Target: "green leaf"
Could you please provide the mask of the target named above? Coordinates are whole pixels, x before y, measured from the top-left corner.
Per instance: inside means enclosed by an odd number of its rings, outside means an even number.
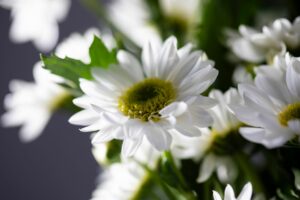
[[[109,51],[101,39],[96,36],[94,36],[94,40],[89,49],[89,53],[91,60],[91,61],[90,65],[96,67],[101,67],[106,68],[111,64],[117,63],[116,54],[116,50]]]
[[[55,55],[52,55],[48,57],[41,55],[41,60],[42,60],[44,64],[44,68],[45,68],[51,71],[52,73],[62,77],[67,80],[67,83],[73,88],[79,88],[79,78],[91,79],[92,77],[90,71],[90,66],[78,60],[66,57],[64,58],[60,58]]]

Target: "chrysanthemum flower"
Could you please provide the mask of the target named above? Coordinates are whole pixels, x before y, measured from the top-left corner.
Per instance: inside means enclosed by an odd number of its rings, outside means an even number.
[[[237,198],[236,199],[235,194],[233,188],[229,185],[227,185],[225,189],[224,200],[251,200],[252,192],[252,187],[251,183],[247,183],[243,188],[241,192]],[[215,191],[213,191],[213,196],[214,200],[222,200],[222,199],[219,193]]]
[[[42,68],[42,64],[38,61],[33,70],[34,82],[29,82],[18,80],[12,80],[10,84],[10,91],[12,92],[5,97],[4,105],[7,111],[2,117],[2,122],[4,126],[22,126],[20,133],[20,137],[22,141],[27,142],[34,140],[40,135],[47,124],[52,114],[70,94],[57,83],[64,83],[64,79],[52,74],[46,69]],[[76,33],[73,34],[59,45],[56,50],[56,54],[61,57],[67,56],[84,61],[89,61],[89,47],[95,34],[97,35],[101,34],[95,29],[90,29],[83,35]],[[110,43],[109,39],[106,43]]]
[[[188,138],[184,136],[176,135],[175,140],[173,144],[172,149],[174,156],[178,158],[188,159],[192,158],[193,160],[198,161],[202,160],[197,181],[200,183],[204,182],[210,178],[212,174],[216,171],[218,177],[221,182],[227,182],[231,181],[235,178],[237,174],[237,170],[235,164],[229,156],[225,156],[217,155],[213,152],[209,151],[214,147],[215,140],[221,140],[229,134],[235,134],[231,133],[238,129],[241,123],[228,108],[228,104],[235,104],[239,102],[240,98],[236,89],[231,88],[223,94],[220,90],[212,90],[208,96],[217,100],[218,104],[210,110],[211,115],[213,116],[214,122],[212,126],[212,130],[206,129],[202,129],[203,134],[199,137]]]
[[[32,41],[37,48],[42,51],[48,51],[52,49],[55,45],[58,39],[59,30],[58,26],[58,22],[60,22],[65,18],[67,14],[71,4],[71,0],[0,0],[0,6],[10,9],[13,21],[11,26],[10,33],[10,37],[12,41],[19,43],[27,42],[28,41]]]
[[[151,18],[151,14],[146,4],[143,0],[115,0],[108,3],[108,14],[110,19],[114,25],[130,39],[139,46],[142,47],[145,41],[152,40],[152,41],[161,42],[159,31],[156,26],[150,23]]]
[[[42,65],[39,61],[34,67],[33,73],[35,82],[29,82],[18,80],[12,80],[9,86],[11,93],[6,96],[4,102],[4,106],[8,111],[2,116],[1,120],[3,125],[9,127],[18,126],[22,126],[20,133],[20,137],[21,141],[25,142],[29,142],[35,139],[40,135],[47,124],[53,112],[68,95],[68,93],[62,88],[55,83],[62,81],[59,78],[53,75],[48,71],[42,68]]]
[[[279,19],[275,20],[271,26],[264,26],[261,33],[249,27],[242,25],[239,28],[239,33],[233,33],[229,34],[228,44],[231,49],[236,56],[243,60],[256,63],[261,62],[265,60],[270,60],[278,53],[285,53],[286,49],[293,50],[300,47],[300,16],[294,20],[293,24],[286,19]]]
[[[300,59],[286,55],[284,59],[276,59],[275,62],[276,67],[262,67],[257,69],[257,74],[254,81],[254,84],[240,84],[238,88],[240,93],[244,100],[243,104],[235,105],[231,105],[231,106],[239,120],[253,127],[248,127],[240,128],[240,131],[243,136],[250,141],[262,144],[268,148],[273,148],[281,146],[291,139],[300,134]]]
[[[102,173],[99,178],[99,184],[93,193],[91,200],[103,200],[101,199],[110,200],[122,200],[135,199],[139,194],[142,190],[145,190],[145,185],[147,185],[152,177],[150,175],[141,165],[142,164],[146,165],[150,169],[156,169],[158,162],[159,154],[145,139],[139,152],[136,153],[133,157],[128,160],[124,160],[120,163],[115,163],[104,169]],[[147,191],[150,188],[146,188]]]
[[[207,109],[215,105],[214,99],[198,95],[203,92],[213,83],[217,76],[218,72],[213,66],[213,62],[206,59],[206,57],[202,52],[198,51],[191,52],[191,45],[187,45],[177,51],[177,41],[174,37],[170,37],[161,47],[156,47],[149,43],[143,48],[142,57],[142,64],[132,55],[124,51],[118,52],[118,58],[119,64],[110,66],[108,69],[98,68],[93,68],[92,73],[94,80],[90,81],[82,79],[80,82],[80,86],[85,95],[74,100],[74,103],[84,110],[74,115],[69,121],[73,124],[87,126],[80,131],[89,132],[98,132],[93,141],[94,143],[101,142],[105,142],[114,139],[119,139],[124,140],[122,150],[122,154],[127,156],[132,155],[139,146],[145,136],[153,146],[159,150],[165,150],[169,148],[172,140],[170,132],[177,132],[189,136],[199,136],[200,132],[198,127],[206,127],[212,124],[213,120]]]

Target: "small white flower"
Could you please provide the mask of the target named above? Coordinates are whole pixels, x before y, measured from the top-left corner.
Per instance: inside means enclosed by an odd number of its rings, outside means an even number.
[[[252,185],[251,183],[247,183],[243,188],[241,192],[237,198],[236,199],[235,194],[233,188],[229,185],[227,185],[225,189],[224,200],[251,200],[252,192]],[[215,191],[213,191],[213,196],[214,200],[222,200],[222,199],[219,193]]]
[[[57,81],[61,81],[57,77],[53,75],[48,71],[42,68],[41,64],[39,61],[34,67],[33,73],[35,82],[29,82],[18,80],[12,80],[9,86],[11,93],[7,95],[4,100],[4,106],[7,111],[1,118],[3,125],[9,127],[18,126],[22,126],[20,133],[20,137],[21,141],[25,142],[29,142],[37,138],[42,132],[44,128],[47,124],[50,118],[52,113],[67,95],[66,91],[56,84]]]
[[[174,135],[175,140],[172,146],[172,151],[175,157],[183,159],[191,158],[196,161],[200,161],[202,158],[202,163],[200,167],[199,174],[197,180],[200,183],[204,182],[210,178],[215,170],[218,176],[219,180],[225,183],[234,180],[237,175],[237,169],[234,163],[231,158],[227,156],[223,156],[215,155],[213,152],[207,153],[214,143],[214,141],[220,137],[224,136],[235,130],[240,126],[240,122],[233,114],[228,107],[229,104],[235,104],[239,102],[240,98],[237,91],[232,88],[223,94],[218,90],[212,90],[209,95],[212,98],[217,100],[218,104],[212,108],[210,112],[213,117],[214,121],[212,126],[212,130],[202,129],[203,134],[199,137],[188,138],[184,136]]]
[[[239,28],[239,34],[231,32],[229,35],[228,44],[231,49],[232,49],[233,53],[241,59],[246,61],[251,62],[257,63],[266,60],[272,59],[275,54],[280,53],[284,53],[287,49],[291,50],[300,47],[300,17],[297,17],[292,25],[287,19],[279,19],[275,20],[271,26],[264,26],[261,33],[249,27],[242,25]]]
[[[151,14],[146,4],[143,0],[115,0],[115,1],[108,3],[108,14],[113,24],[131,40],[137,44],[138,46],[142,47],[145,41],[149,41],[150,40],[159,43],[161,42],[160,34],[156,27],[150,23]]]
[[[151,169],[156,169],[159,156],[159,153],[144,139],[143,144],[137,153],[131,158],[120,163],[113,164],[106,168],[100,176],[99,184],[95,191],[93,192],[91,200],[127,200],[132,199],[142,190],[146,188],[142,188],[146,182],[149,181],[150,175],[139,163],[146,165]]]
[[[27,42],[28,41],[32,41],[37,48],[42,51],[48,51],[52,49],[55,45],[58,39],[59,30],[58,26],[58,22],[61,22],[66,16],[70,7],[71,1],[69,0],[0,0],[0,5],[6,8],[11,10],[11,14],[13,20],[10,31],[10,37],[12,41],[19,43]]]
[[[202,52],[198,51],[191,52],[191,45],[187,45],[177,51],[177,41],[174,37],[170,37],[161,47],[155,47],[151,42],[143,48],[142,57],[142,64],[132,55],[122,50],[118,54],[119,65],[111,65],[109,69],[97,68],[92,69],[93,81],[83,80],[80,81],[80,86],[85,95],[74,100],[75,104],[84,109],[70,118],[70,123],[87,126],[80,131],[89,132],[98,132],[93,141],[94,143],[110,141],[114,138],[124,140],[122,150],[122,154],[127,156],[133,154],[139,146],[142,140],[145,136],[154,147],[159,150],[165,150],[169,148],[172,140],[170,132],[177,132],[189,136],[197,136],[200,134],[199,127],[206,127],[213,123],[213,119],[206,110],[216,104],[213,99],[199,95],[209,87],[217,77],[218,71],[212,67],[214,62],[207,60]]]
[[[298,58],[291,57],[287,54],[284,59],[275,59],[275,67],[269,67],[263,66],[256,69],[256,76],[253,84],[240,84],[238,87],[240,93],[243,98],[243,103],[236,105],[231,105],[231,107],[241,121],[251,126],[249,127],[240,128],[241,135],[250,141],[262,144],[268,148],[273,148],[281,146],[288,141],[300,133],[300,62]]]
[[[189,26],[195,25],[195,23],[197,19],[197,15],[199,15],[199,11],[201,0],[188,0],[184,1],[180,0],[160,0],[160,5],[162,9],[163,14],[169,18],[176,20]]]

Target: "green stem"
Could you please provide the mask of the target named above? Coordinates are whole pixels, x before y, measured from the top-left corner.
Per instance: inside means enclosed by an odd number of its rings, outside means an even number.
[[[253,164],[249,161],[249,157],[245,157],[247,156],[242,152],[239,152],[235,154],[235,158],[237,161],[237,162],[241,168],[245,175],[247,179],[251,182],[253,186],[255,191],[258,193],[264,193],[264,188],[262,184],[261,180],[255,170]]]
[[[172,155],[170,151],[165,151],[162,156],[163,158],[164,160],[164,158],[168,160],[173,170],[173,171],[177,177],[180,182],[181,185],[184,190],[189,190],[189,187],[185,180],[185,179],[180,171],[177,167],[175,163]]]

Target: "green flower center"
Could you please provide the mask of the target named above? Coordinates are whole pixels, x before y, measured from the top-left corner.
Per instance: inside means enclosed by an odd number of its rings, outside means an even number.
[[[298,103],[291,104],[285,107],[278,115],[278,119],[281,125],[286,126],[288,126],[288,121],[289,121],[293,119],[300,119],[300,102]]]
[[[150,119],[155,120],[159,120],[159,116],[158,112],[167,105],[174,101],[176,97],[176,93],[172,83],[167,81],[156,78],[149,78],[137,83],[132,86],[122,94],[119,98],[119,109],[123,114],[132,118],[140,119],[143,121],[147,121]]]

